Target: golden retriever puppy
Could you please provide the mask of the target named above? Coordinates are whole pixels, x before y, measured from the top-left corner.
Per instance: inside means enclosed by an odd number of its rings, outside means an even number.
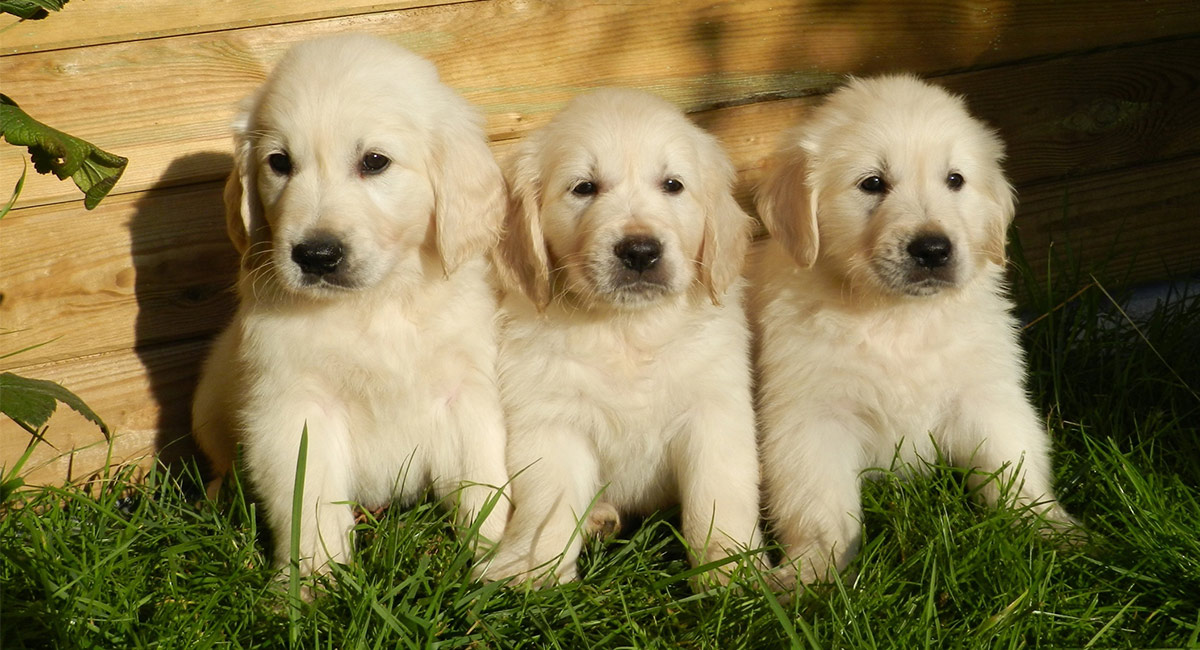
[[[504,460],[505,433],[496,377],[495,295],[485,254],[497,241],[504,214],[504,180],[487,147],[478,113],[440,80],[432,63],[386,41],[358,34],[313,40],[294,47],[246,104],[235,126],[235,168],[225,189],[229,234],[243,257],[238,289],[240,304],[233,323],[218,339],[204,369],[193,406],[193,432],[220,474],[232,464],[234,440],[243,442],[245,464],[274,536],[276,565],[288,565],[293,492],[302,431],[308,440],[300,526],[301,571],[307,574],[351,559],[352,501],[370,507],[417,497],[430,487],[436,496],[457,499],[459,522],[469,524],[507,482]],[[508,515],[507,502],[500,500],[479,527],[483,538],[499,539]]]
[[[889,467],[897,453],[904,462],[936,458],[935,446],[959,466],[978,469],[970,481],[993,504],[999,496],[998,483],[1014,478],[1017,501],[1059,526],[1071,523],[1052,491],[1048,436],[1024,389],[1024,363],[1009,302],[1004,295],[1005,236],[1014,214],[1014,196],[1000,166],[1004,148],[995,134],[969,115],[962,99],[908,75],[854,80],[830,96],[799,129],[788,135],[757,195],[757,208],[772,238],[753,268],[752,318],[755,324],[764,491],[768,516],[792,566],[780,569],[782,585],[822,580],[831,569],[843,569],[860,545],[860,482],[869,468]]]
[[[487,579],[532,578],[543,584],[576,579],[581,528],[604,528],[621,511],[646,512],[680,502],[683,532],[695,563],[711,562],[759,545],[757,465],[749,363],[749,333],[741,301],[743,264],[750,220],[730,195],[734,170],[716,140],[688,121],[678,109],[654,96],[634,90],[604,89],[577,97],[546,126],[524,139],[506,170],[511,204],[496,261],[501,277],[512,290],[501,302],[501,391],[509,432],[508,461],[514,500],[513,517],[491,563],[482,572]]]

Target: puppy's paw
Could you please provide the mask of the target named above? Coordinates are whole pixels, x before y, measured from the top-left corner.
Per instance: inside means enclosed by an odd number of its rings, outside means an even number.
[[[1054,503],[1037,513],[1037,520],[1038,534],[1043,538],[1063,548],[1072,548],[1086,545],[1090,540],[1090,535],[1080,522],[1065,511],[1060,504]]]
[[[695,576],[690,580],[693,590],[698,593],[717,588],[732,586],[739,589],[744,585],[757,584],[756,575],[768,576],[771,566],[765,555],[759,551],[749,554],[730,553],[717,549],[707,554],[705,564],[718,564],[712,568]]]
[[[613,537],[621,531],[621,520],[619,511],[611,503],[599,502],[592,507],[587,519],[584,531],[587,536],[605,539]]]
[[[781,594],[790,596],[795,590],[798,583],[798,577],[795,563],[785,562],[763,576],[768,586],[771,590]]]
[[[310,574],[302,569],[299,578],[300,583],[298,593],[299,599],[302,603],[311,604],[318,598],[332,590],[336,583],[333,574],[327,570],[316,574]],[[286,614],[290,606],[289,599],[293,569],[290,565],[284,565],[273,577],[270,590],[279,594],[280,600],[271,607],[278,614]]]
[[[526,586],[539,589],[577,580],[578,576],[577,569],[574,563],[564,566],[560,563],[561,557],[548,562],[537,562],[526,553],[512,551],[502,544],[490,558],[486,558],[475,566],[472,573],[474,579],[484,582],[509,581],[509,586]]]

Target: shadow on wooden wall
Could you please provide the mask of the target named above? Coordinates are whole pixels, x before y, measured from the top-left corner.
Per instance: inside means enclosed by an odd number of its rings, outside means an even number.
[[[181,169],[229,169],[234,162],[228,153],[205,152],[180,156],[167,166],[159,183],[137,201],[134,214],[129,222],[131,251],[136,277],[135,292],[137,307],[134,350],[144,367],[150,397],[157,403],[155,452],[166,465],[200,456],[190,435],[190,405],[203,354],[179,354],[179,343],[194,343],[186,349],[208,348],[213,322],[228,323],[236,304],[233,280],[237,273],[238,257],[227,237],[221,184],[208,183],[179,189],[175,180]],[[194,314],[202,309],[206,317],[198,324]]]

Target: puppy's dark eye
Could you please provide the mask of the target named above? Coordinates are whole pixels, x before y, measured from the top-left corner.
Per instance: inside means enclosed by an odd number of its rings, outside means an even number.
[[[670,194],[676,194],[680,192],[684,189],[682,182],[674,178],[669,178],[663,181],[662,187],[664,191]]]
[[[949,188],[956,191],[962,187],[965,181],[964,177],[960,173],[952,172],[947,176],[946,181]]]
[[[279,152],[268,155],[268,166],[277,174],[286,176],[291,174],[293,167],[290,157],[286,152]]]
[[[360,170],[363,175],[372,175],[380,173],[390,165],[390,159],[382,154],[375,152],[370,152],[364,155],[360,163]]]
[[[870,176],[862,180],[858,185],[859,189],[865,192],[873,194],[877,194],[886,192],[888,188],[886,182],[879,176]]]
[[[578,196],[588,196],[596,194],[598,190],[596,183],[589,181],[582,181],[574,186],[571,191],[574,194]]]

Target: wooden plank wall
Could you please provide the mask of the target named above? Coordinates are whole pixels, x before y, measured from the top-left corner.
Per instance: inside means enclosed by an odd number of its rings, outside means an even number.
[[[224,233],[220,187],[231,164],[228,126],[234,110],[289,45],[317,35],[359,30],[387,37],[436,61],[445,79],[483,109],[497,156],[581,90],[610,84],[645,88],[676,102],[722,139],[740,171],[745,198],[778,134],[845,75],[911,70],[967,95],[974,110],[999,128],[1010,149],[1009,173],[1020,191],[1019,235],[1034,265],[1044,265],[1051,250],[1130,267],[1132,282],[1197,270],[1200,182],[1200,2],[1065,0],[1051,3],[991,0],[898,3],[887,0],[774,0],[595,3],[512,0],[369,2],[362,0],[179,1],[86,0],[37,23],[0,19],[0,89],[41,120],[131,159],[115,192],[94,212],[85,212],[73,187],[45,177],[31,177],[16,208],[0,225],[0,355],[48,340],[46,345],[0,360],[0,368],[61,382],[82,395],[116,430],[111,450],[95,429],[69,411],[55,416],[28,478],[36,482],[86,478],[110,458],[145,462],[154,449],[187,433],[187,412],[196,372],[211,337],[231,316],[235,257]],[[29,436],[6,421],[0,424],[0,464],[8,466],[19,456]],[[22,150],[0,145],[0,186],[9,187],[20,173]]]

